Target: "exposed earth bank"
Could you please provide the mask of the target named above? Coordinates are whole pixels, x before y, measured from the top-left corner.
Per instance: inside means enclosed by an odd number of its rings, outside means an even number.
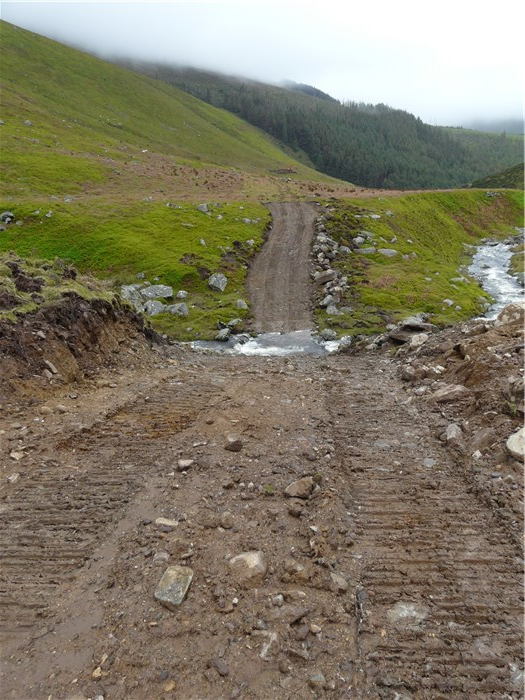
[[[415,332],[375,347],[327,357],[251,358],[192,353],[178,346],[157,344],[136,318],[120,309],[70,297],[53,312],[39,312],[14,331],[3,329],[1,344],[1,514],[2,698],[28,699],[183,700],[238,698],[521,698],[523,688],[521,554],[523,495],[521,464],[505,445],[523,422],[523,313],[518,307],[496,322],[473,322],[414,341]],[[161,591],[158,586],[168,567],[178,583]]]

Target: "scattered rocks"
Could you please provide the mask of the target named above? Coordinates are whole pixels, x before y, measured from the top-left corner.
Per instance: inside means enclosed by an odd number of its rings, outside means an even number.
[[[173,611],[177,609],[183,601],[185,597],[193,578],[193,572],[191,568],[183,566],[170,566],[165,571],[155,591],[155,598],[162,604],[169,609]]]

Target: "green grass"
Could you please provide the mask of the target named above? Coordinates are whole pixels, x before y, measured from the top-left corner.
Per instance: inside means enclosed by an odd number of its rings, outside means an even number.
[[[376,200],[355,200],[351,203],[336,202],[333,217],[327,223],[327,232],[341,244],[351,245],[352,240],[363,230],[372,232],[375,247],[395,249],[399,254],[392,259],[379,254],[339,256],[335,266],[349,277],[350,288],[339,306],[351,306],[353,312],[330,318],[323,309],[316,309],[316,320],[321,327],[332,327],[340,334],[358,335],[381,332],[387,324],[416,313],[427,313],[433,323],[444,326],[469,318],[481,312],[487,295],[466,273],[473,249],[485,237],[506,238],[516,234],[515,227],[523,224],[523,192],[501,190],[498,197],[487,197],[486,192],[458,190],[444,193],[413,194],[397,198],[381,197]],[[371,213],[380,215],[380,219],[356,218],[356,214],[365,217]],[[452,307],[445,304],[444,299],[454,300]]]
[[[332,180],[298,163],[279,149],[270,138],[228,112],[208,105],[175,88],[116,66],[4,22],[0,22],[0,38],[2,46],[2,92],[0,116],[2,145],[0,162],[3,184],[3,196],[50,195],[92,190],[92,186],[105,182],[120,191],[138,183],[144,177],[159,179],[168,187],[173,165],[190,165],[200,168],[211,165],[261,174],[283,167],[297,168],[297,179]]]
[[[115,297],[108,285],[101,281],[86,275],[78,275],[74,280],[70,275],[70,265],[60,258],[53,261],[37,259],[33,257],[21,259],[15,254],[1,252],[0,257],[0,298],[5,301],[6,295],[17,302],[13,305],[9,304],[10,308],[0,308],[0,319],[8,319],[14,321],[25,314],[35,311],[43,306],[52,306],[61,300],[65,294],[73,292],[86,299],[104,298],[110,301]],[[17,290],[9,264],[17,264],[25,276],[39,280],[43,287],[35,293]]]
[[[187,302],[191,313],[185,318],[165,314],[151,318],[153,326],[180,339],[213,337],[218,320],[227,321],[247,314],[236,309],[236,301],[245,296],[244,285],[249,258],[260,248],[269,219],[269,210],[260,204],[241,202],[210,206],[210,215],[198,211],[196,204],[180,203],[172,207],[164,203],[138,202],[128,205],[100,201],[91,210],[82,202],[55,202],[51,211],[47,202],[34,202],[13,207],[0,202],[0,211],[10,208],[22,225],[11,224],[0,236],[0,252],[16,251],[19,255],[50,259],[58,257],[70,262],[84,272],[112,281],[115,289],[122,283],[137,282],[136,275],[142,271],[150,282],[159,276],[159,282],[189,292]],[[214,272],[223,272],[230,280],[224,293],[213,292],[207,285],[207,277]],[[245,218],[257,223],[245,223]]]

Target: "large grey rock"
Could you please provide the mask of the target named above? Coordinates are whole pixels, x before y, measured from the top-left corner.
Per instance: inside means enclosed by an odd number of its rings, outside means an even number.
[[[230,337],[232,332],[231,328],[227,327],[219,330],[214,339],[214,340],[218,341],[223,342],[227,341]]]
[[[155,591],[155,598],[170,610],[176,610],[181,604],[185,597],[193,578],[193,571],[189,567],[179,566],[170,566],[165,571]]]
[[[516,432],[510,436],[506,443],[506,447],[509,452],[514,458],[518,460],[523,461],[525,453],[525,428],[521,428]]]
[[[221,273],[213,273],[208,280],[208,285],[212,290],[222,292],[224,291],[227,285],[228,281],[227,277]]]
[[[241,582],[250,583],[254,583],[262,580],[266,574],[268,567],[267,559],[262,551],[251,551],[244,552],[236,556],[229,560],[229,568],[234,578]]]
[[[337,339],[337,333],[333,330],[328,328],[324,328],[320,333],[320,337],[325,341],[331,341]]]
[[[184,303],[180,303],[171,305],[165,307],[165,311],[166,311],[174,315],[185,316],[189,316],[189,311],[188,306]]]
[[[140,294],[144,297],[148,299],[163,298],[169,298],[173,296],[173,287],[166,285],[153,285],[140,289]]]
[[[144,300],[137,287],[141,285],[122,285],[120,291],[120,295],[123,299],[127,301],[134,307],[137,312],[141,312],[144,311]]]
[[[378,248],[377,252],[386,257],[393,257],[397,255],[398,253],[399,252],[393,249],[388,249]]]
[[[330,281],[334,280],[336,277],[336,272],[331,269],[315,273],[314,277],[314,281],[319,284],[325,284]]]
[[[145,305],[145,311],[147,315],[152,316],[162,313],[166,309],[165,305],[161,302],[156,300],[148,300]]]

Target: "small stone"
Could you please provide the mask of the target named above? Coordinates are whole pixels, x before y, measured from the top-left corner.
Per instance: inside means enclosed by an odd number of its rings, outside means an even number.
[[[313,634],[317,634],[321,633],[322,629],[321,627],[313,623],[310,626],[310,632]]]
[[[277,607],[281,607],[284,603],[284,598],[282,594],[277,594],[273,596],[272,595],[271,601],[273,605]]]
[[[176,684],[174,680],[169,680],[163,684],[163,691],[166,692],[170,692],[176,688]]]
[[[41,406],[39,410],[40,414],[43,415],[49,415],[53,414],[54,411],[53,408],[52,408],[48,406]]]
[[[449,424],[446,429],[445,434],[445,439],[447,443],[456,443],[462,440],[463,434],[460,426],[456,424]]]
[[[16,483],[19,479],[20,477],[20,473],[16,472],[7,477],[7,481],[12,484]]]
[[[218,658],[214,658],[207,662],[207,667],[216,669],[220,676],[226,676],[229,674],[229,670],[228,666],[224,660]]]
[[[184,471],[188,469],[193,466],[195,460],[191,459],[179,459],[177,463],[177,470],[180,471]]]
[[[160,517],[155,520],[155,525],[165,529],[165,531],[170,531],[174,529],[179,525],[178,521],[161,517]]]
[[[48,360],[44,360],[44,363],[51,372],[51,373],[55,375],[58,374],[58,371],[56,367],[52,362]]]
[[[229,511],[223,511],[225,512],[221,513],[220,520],[220,524],[222,528],[227,529],[231,529],[234,525],[234,519],[232,513]]]
[[[304,504],[301,500],[293,499],[289,503],[288,508],[288,512],[291,516],[295,517],[299,517],[303,514]]]
[[[238,452],[242,450],[243,446],[243,442],[239,435],[233,433],[226,436],[226,442],[224,445],[224,449],[233,452]]]
[[[285,496],[291,498],[308,499],[314,490],[315,488],[315,480],[311,477],[304,477],[289,484],[284,491]]]
[[[179,566],[170,566],[165,571],[157,587],[154,595],[157,600],[166,607],[173,611],[182,603],[192,581],[193,577],[193,571],[189,567]]]
[[[68,412],[69,411],[68,407],[62,404],[58,404],[56,407],[56,409],[58,412],[63,414]]]
[[[262,551],[252,551],[239,554],[229,560],[229,567],[232,574],[237,580],[245,582],[256,582],[262,580],[266,574],[268,567],[267,559]]]
[[[319,672],[312,675],[308,678],[308,685],[313,689],[324,689],[326,682],[326,680],[323,674]]]
[[[343,593],[348,590],[349,585],[345,578],[339,574],[330,571],[330,577],[332,581],[334,587],[337,592]]]

